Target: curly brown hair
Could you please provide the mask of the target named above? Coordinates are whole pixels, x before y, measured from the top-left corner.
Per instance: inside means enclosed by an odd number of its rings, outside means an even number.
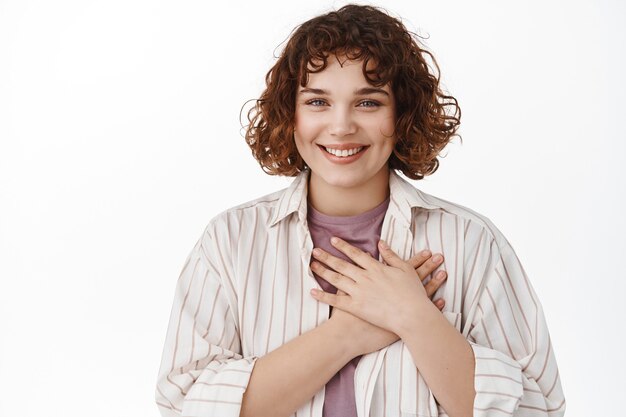
[[[329,55],[345,55],[348,59],[363,60],[363,75],[371,85],[380,86],[390,83],[396,102],[395,134],[397,138],[394,150],[388,161],[389,168],[399,170],[410,179],[419,180],[435,172],[439,167],[438,155],[454,136],[461,138],[456,132],[460,123],[461,111],[455,98],[442,93],[439,86],[440,70],[434,56],[420,45],[416,34],[407,30],[401,21],[372,6],[349,4],[329,13],[312,18],[295,28],[278,60],[266,75],[266,89],[248,114],[245,139],[263,170],[270,175],[294,176],[308,167],[297,150],[293,137],[297,88],[308,84],[308,74],[324,71]],[[437,76],[431,74],[426,55],[430,57],[437,70]],[[366,70],[369,59],[376,64],[373,70]],[[455,109],[452,115],[446,113],[447,105]]]

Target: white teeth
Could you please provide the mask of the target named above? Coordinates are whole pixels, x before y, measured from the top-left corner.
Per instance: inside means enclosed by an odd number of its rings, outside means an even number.
[[[363,149],[363,147],[356,148],[348,150],[337,150],[326,147],[324,147],[325,150],[330,153],[336,156],[343,157],[345,157],[353,155],[357,153]]]

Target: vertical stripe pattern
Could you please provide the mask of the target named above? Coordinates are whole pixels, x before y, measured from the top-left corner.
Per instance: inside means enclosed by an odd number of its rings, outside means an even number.
[[[239,416],[242,398],[257,359],[326,321],[329,316],[329,306],[310,297],[309,290],[320,287],[308,267],[313,247],[306,220],[307,182],[309,171],[304,171],[286,188],[226,210],[211,219],[185,261],[176,285],[155,392],[156,404],[162,416]],[[433,298],[445,298],[444,317],[467,339],[475,355],[475,386],[474,417],[525,416],[564,416],[565,404],[554,351],[541,304],[519,260],[508,241],[488,218],[465,207],[424,193],[392,171],[390,175],[390,203],[383,222],[381,235],[404,260],[424,249],[443,253],[445,261],[431,276],[443,268],[449,276]],[[362,356],[355,372],[355,399],[358,417],[422,416],[431,417],[448,415],[438,403],[415,365],[405,344],[400,340],[380,350]],[[323,386],[310,400],[300,406],[293,417],[321,417],[324,400]]]

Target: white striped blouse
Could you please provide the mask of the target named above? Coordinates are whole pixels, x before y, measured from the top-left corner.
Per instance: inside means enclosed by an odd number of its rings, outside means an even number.
[[[307,179],[310,170],[299,174],[287,188],[223,211],[211,220],[190,253],[178,278],[155,391],[156,402],[162,416],[239,417],[243,395],[257,359],[329,319],[329,306],[314,299],[310,294],[310,288],[320,288],[309,267],[313,247],[307,224]],[[553,348],[541,304],[518,258],[507,240],[488,218],[463,206],[433,196],[419,190],[393,170],[390,174],[390,203],[383,222],[381,236],[403,260],[426,248],[444,255],[444,263],[438,269],[447,270],[448,278],[434,296],[445,299],[444,315],[468,341],[475,355],[475,417],[532,416],[563,416],[566,405]],[[425,416],[446,416],[445,410],[438,404],[415,365],[405,344],[400,340],[380,350],[362,356],[353,377],[358,417]],[[321,417],[325,391],[324,386],[292,415],[298,417]]]

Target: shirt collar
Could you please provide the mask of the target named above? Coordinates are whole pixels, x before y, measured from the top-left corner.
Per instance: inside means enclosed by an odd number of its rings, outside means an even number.
[[[389,182],[390,192],[390,204],[388,208],[397,219],[408,227],[411,222],[411,209],[414,207],[420,207],[430,209],[441,208],[436,199],[414,187],[413,185],[403,178],[394,170],[390,170]],[[283,192],[272,209],[269,226],[272,227],[280,221],[284,219],[292,213],[297,212],[300,223],[306,221],[307,211],[308,180],[310,173],[309,167],[298,174],[292,182]]]

